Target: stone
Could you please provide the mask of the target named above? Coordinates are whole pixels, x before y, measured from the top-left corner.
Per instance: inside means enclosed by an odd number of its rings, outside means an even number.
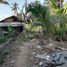
[[[36,54],[35,57],[41,59],[46,59],[46,54]]]
[[[11,63],[14,63],[16,61],[12,60]]]
[[[37,48],[39,49],[43,48],[41,46],[37,45]]]
[[[55,45],[53,43],[49,43],[48,45],[49,47],[53,47]]]
[[[50,55],[45,55],[47,56],[45,57],[47,62],[49,61],[50,63],[52,61],[52,57],[48,56]]]
[[[49,42],[48,47],[53,49],[55,52],[55,46],[54,48],[55,44],[51,43],[50,44]]]
[[[39,65],[42,66],[43,64],[43,62],[39,62]]]
[[[33,57],[36,53],[37,52],[32,52]]]
[[[37,44],[39,44],[39,41],[36,41]]]

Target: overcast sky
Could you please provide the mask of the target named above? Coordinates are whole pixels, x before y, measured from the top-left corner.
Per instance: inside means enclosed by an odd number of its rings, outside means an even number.
[[[0,4],[0,20],[4,19],[5,18],[13,15],[13,13],[10,6],[6,5]],[[8,0],[8,1],[10,4],[16,2],[18,3],[20,8],[22,7],[22,6],[25,2],[25,0]],[[28,2],[32,2],[36,0],[28,0]],[[42,2],[44,2],[44,0],[39,0]],[[67,0],[64,1],[66,2]]]

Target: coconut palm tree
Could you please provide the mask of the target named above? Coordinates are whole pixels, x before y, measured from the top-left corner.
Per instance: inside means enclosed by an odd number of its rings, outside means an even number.
[[[32,13],[32,15],[34,18],[33,19],[39,22],[35,22],[34,24],[36,25],[40,25],[42,27],[43,31],[45,30],[49,33],[51,28],[50,17],[50,16],[47,6],[42,5],[39,1],[35,1],[35,3],[33,3],[29,4],[28,9],[28,11]]]
[[[0,3],[5,4],[10,4],[8,2],[4,0],[0,0]]]
[[[18,14],[18,10],[19,8],[17,3],[15,2],[13,3],[12,4],[12,8],[11,6],[12,10],[12,12],[13,10],[16,17]]]
[[[30,21],[30,15],[27,11],[27,7],[28,5],[27,0],[25,0],[25,4],[23,5],[20,13],[22,14],[22,18],[26,24],[28,21],[29,19]],[[24,11],[25,8],[25,13]]]
[[[26,24],[27,18],[27,0],[25,0],[25,2],[23,6],[22,7],[21,11],[23,18],[23,19]],[[25,13],[24,11],[25,8]]]

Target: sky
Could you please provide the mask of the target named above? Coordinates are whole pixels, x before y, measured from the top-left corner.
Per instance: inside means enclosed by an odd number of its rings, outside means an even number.
[[[11,10],[11,6],[2,4],[0,4],[0,21],[7,17],[14,15],[13,11]],[[9,0],[7,1],[11,4],[15,2],[17,2],[19,4],[20,10],[22,7],[23,4],[24,6],[25,0]],[[34,0],[28,0],[28,3],[36,1]],[[40,0],[42,4],[44,1],[44,0]],[[67,0],[64,1],[66,2]]]

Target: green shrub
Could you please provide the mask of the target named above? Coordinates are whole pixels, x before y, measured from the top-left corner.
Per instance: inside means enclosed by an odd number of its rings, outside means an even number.
[[[13,31],[13,28],[10,26],[9,25],[7,30],[9,33]]]
[[[5,43],[7,41],[7,37],[0,37],[0,44]]]

